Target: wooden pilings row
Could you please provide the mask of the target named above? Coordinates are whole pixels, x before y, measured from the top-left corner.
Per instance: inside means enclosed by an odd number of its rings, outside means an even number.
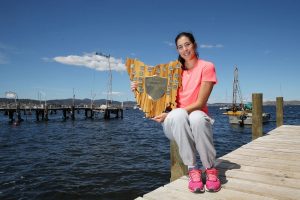
[[[260,93],[255,93],[253,94],[252,95],[253,108],[252,111],[252,140],[257,139],[257,138],[262,136],[263,134],[262,114],[262,103],[263,95]],[[278,127],[282,125],[283,125],[283,97],[277,97],[276,100],[276,126]]]
[[[252,138],[253,140],[263,135],[262,108],[262,94],[260,93],[255,93],[253,94],[252,95],[252,102],[253,106],[252,113]],[[178,147],[175,141],[171,141],[170,145],[170,149],[171,171],[171,176],[170,181],[173,181],[187,174],[188,170],[187,168],[182,161],[178,151]],[[277,127],[283,125],[283,97],[277,97],[276,100],[276,123]]]
[[[75,121],[75,115],[76,109],[79,114],[80,109],[84,109],[82,108],[78,109],[73,106],[70,108],[50,109],[49,110],[47,106],[45,109],[33,109],[34,112],[35,110],[36,121],[48,121],[49,119],[48,115],[53,113],[53,111],[56,115],[57,110],[61,110],[63,115],[63,119],[65,120],[69,118],[68,113],[70,113],[70,118]],[[93,119],[95,116],[95,112],[103,112],[104,116],[104,119],[110,119],[111,115],[111,114],[115,114],[117,119],[118,118],[123,118],[123,109],[119,108],[107,109],[101,110],[86,108],[84,108],[85,113],[85,117],[88,118]],[[8,115],[10,123],[11,122],[15,122],[20,123],[18,122],[24,121],[23,120],[21,116],[21,111],[22,110],[17,107],[17,109],[8,109],[4,112]],[[27,115],[26,110],[24,110],[24,115]],[[16,113],[16,118],[14,118],[14,117]]]

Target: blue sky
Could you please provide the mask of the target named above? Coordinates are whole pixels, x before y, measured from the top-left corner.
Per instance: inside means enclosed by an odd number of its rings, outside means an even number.
[[[93,98],[97,99],[106,98],[109,78],[107,59],[95,55],[95,51],[111,56],[113,99],[118,101],[135,100],[130,90],[130,83],[127,73],[124,69],[124,63],[127,57],[137,58],[149,65],[154,65],[168,62],[177,58],[177,53],[174,44],[174,39],[178,33],[185,31],[192,32],[196,38],[198,45],[198,51],[201,58],[214,62],[217,71],[218,83],[215,87],[209,102],[230,102],[232,98],[232,88],[234,65],[239,67],[239,80],[244,100],[251,101],[251,93],[263,93],[263,100],[274,100],[278,96],[283,96],[285,100],[300,100],[300,1],[294,0],[213,0],[209,1],[191,0],[180,1],[162,0],[54,0],[50,1],[42,0],[28,0],[24,1],[10,0],[0,0],[0,97],[5,97],[5,92],[10,91],[16,92],[19,98],[46,99],[73,98],[73,89],[77,98]]]

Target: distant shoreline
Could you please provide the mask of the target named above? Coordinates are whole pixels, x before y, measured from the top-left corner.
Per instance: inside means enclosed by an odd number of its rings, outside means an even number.
[[[70,99],[63,99],[47,100],[47,104],[70,105],[74,104],[73,103],[73,98],[68,98]],[[18,102],[22,104],[40,104],[38,103],[44,104],[45,100],[25,99],[18,99]],[[86,104],[90,104],[92,100],[87,98],[85,99],[75,99],[74,100],[75,105]],[[123,104],[128,106],[132,106],[136,105],[136,101],[122,101],[124,102],[117,101],[113,101],[112,104]],[[15,100],[14,99],[0,98],[0,106],[6,104],[11,104],[15,102]],[[292,100],[290,101],[284,101],[284,105],[300,105],[300,100]],[[225,105],[229,106],[232,104],[230,103],[209,103],[208,106],[225,106]],[[105,99],[96,99],[98,100],[93,100],[93,104],[106,104],[107,100]],[[276,105],[276,101],[266,101],[262,103],[264,106],[271,105]]]
[[[286,106],[291,105],[300,105],[300,101],[296,100],[291,100],[293,101],[284,101],[284,105]],[[213,104],[209,104],[209,106],[222,106],[226,105],[230,106],[232,104],[230,103],[211,103]],[[267,101],[263,102],[263,104],[264,106],[273,105],[275,106],[276,105],[276,101]]]

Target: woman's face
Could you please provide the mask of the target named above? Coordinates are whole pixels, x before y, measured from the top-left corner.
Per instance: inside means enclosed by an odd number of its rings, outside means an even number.
[[[195,45],[191,42],[189,38],[185,36],[181,36],[177,41],[177,48],[178,52],[183,59],[187,61],[193,59],[196,55],[195,49]]]

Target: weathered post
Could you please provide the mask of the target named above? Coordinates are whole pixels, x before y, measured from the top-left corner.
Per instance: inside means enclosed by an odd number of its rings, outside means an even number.
[[[48,106],[45,106],[44,115],[45,117],[45,121],[48,121],[49,120],[48,113]]]
[[[282,125],[283,125],[283,97],[277,97],[276,100],[276,126],[278,127]]]
[[[16,111],[17,118],[17,122],[19,122],[23,121],[21,116],[21,112],[19,103],[18,103]]]
[[[42,117],[42,121],[44,121],[45,117],[45,110],[39,110],[39,112],[40,112]]]
[[[107,107],[105,110],[104,117],[104,119],[110,119],[110,111]]]
[[[94,119],[94,114],[95,114],[93,110],[91,108],[91,117],[89,118]]]
[[[175,141],[171,141],[170,144],[170,148],[171,166],[171,176],[170,180],[171,182],[187,174],[188,170],[186,164],[185,166],[179,154],[178,147]]]
[[[8,112],[9,120],[11,123],[14,121],[14,111],[13,110],[9,110]]]
[[[252,140],[258,139],[257,138],[262,136],[263,131],[262,120],[262,94],[260,93],[253,93],[252,96],[252,101],[253,105],[252,112]]]
[[[67,118],[67,109],[64,108],[63,111],[63,119],[66,120]]]
[[[36,121],[39,121],[39,110],[37,109],[35,110],[36,114]]]
[[[75,120],[75,108],[74,104],[71,108],[72,112],[71,110],[71,119],[74,120]]]

